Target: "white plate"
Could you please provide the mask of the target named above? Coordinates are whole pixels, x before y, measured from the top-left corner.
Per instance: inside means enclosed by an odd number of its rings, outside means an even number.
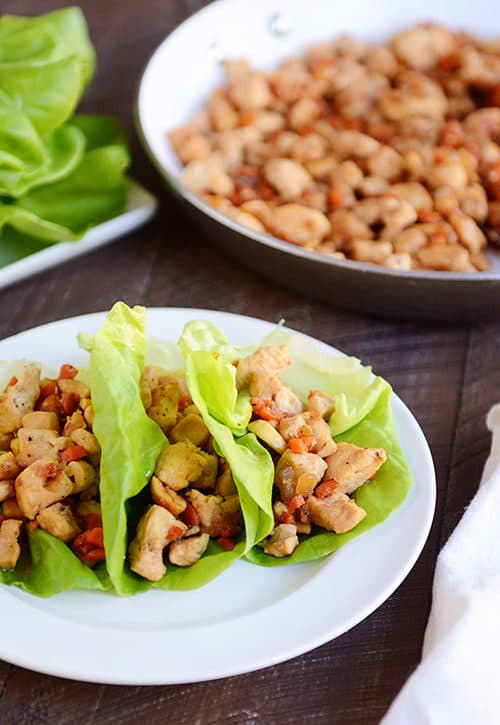
[[[35,598],[14,588],[0,586],[0,610],[5,623],[0,640],[0,657],[14,664],[61,677],[113,684],[171,684],[208,680],[251,671],[286,660],[318,646],[342,634],[373,612],[401,583],[415,563],[428,535],[435,506],[435,475],[430,451],[419,425],[399,397],[392,396],[399,437],[416,481],[405,502],[387,521],[355,539],[332,556],[319,562],[266,569],[241,561],[204,588],[193,592],[152,591],[132,598],[121,598],[105,593],[68,592],[47,600]],[[75,337],[79,331],[96,332],[105,314],[100,313],[63,320],[29,330],[0,342],[1,359],[25,358],[42,361],[55,368],[65,361],[84,366],[87,355],[78,349]],[[274,325],[251,318],[221,312],[176,308],[148,310],[148,330],[154,335],[176,341],[188,319],[212,319],[236,344],[248,344],[269,332]]]
[[[90,229],[81,240],[70,242],[62,242],[54,244],[38,252],[33,253],[18,261],[0,267],[0,289],[48,268],[62,263],[110,242],[119,237],[127,234],[148,221],[155,213],[157,206],[157,201],[155,197],[137,182],[129,180],[129,191],[125,210],[119,215]]]

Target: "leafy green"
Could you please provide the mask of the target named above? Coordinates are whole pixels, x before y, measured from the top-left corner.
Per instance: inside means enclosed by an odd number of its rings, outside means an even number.
[[[93,430],[101,445],[100,487],[107,569],[111,582],[118,594],[134,594],[149,588],[150,583],[133,574],[125,565],[128,541],[127,502],[141,492],[147,484],[154,470],[157,459],[166,441],[163,431],[146,415],[140,395],[139,383],[145,360],[146,345],[144,308],[129,309],[124,303],[117,303],[108,314],[101,328],[90,342],[90,377],[94,417]]]
[[[208,321],[198,321],[187,324],[179,344],[188,359],[206,355],[220,367],[232,367],[231,362],[263,345],[287,345],[292,364],[282,373],[283,382],[292,388],[302,401],[306,403],[308,392],[314,388],[335,397],[336,407],[328,423],[336,441],[346,441],[365,447],[384,447],[389,459],[378,472],[375,480],[360,487],[353,498],[367,511],[367,516],[353,531],[340,535],[318,529],[313,535],[301,538],[301,543],[292,556],[278,559],[264,553],[261,548],[255,547],[245,555],[248,560],[262,565],[277,566],[312,560],[328,555],[353,538],[386,519],[404,500],[412,484],[411,472],[398,442],[391,404],[391,388],[385,380],[372,374],[371,368],[362,366],[356,358],[337,355],[320,350],[316,344],[304,336],[289,333],[278,327],[252,347],[240,348],[232,346],[221,331]],[[201,389],[212,407],[212,415],[231,424],[231,420],[224,411],[217,410],[217,401],[221,395],[213,392],[208,374]],[[234,388],[232,392],[224,391],[225,399],[233,400],[236,393]],[[245,481],[253,496],[255,483]],[[224,385],[229,386],[234,377],[227,375]],[[201,352],[205,346],[209,353]],[[210,362],[212,370],[217,366]]]
[[[89,228],[114,216],[124,209],[127,193],[125,171],[129,164],[126,136],[118,122],[104,116],[72,116],[95,69],[95,52],[89,38],[83,14],[79,8],[72,7],[30,18],[6,15],[0,18],[0,264],[8,263],[40,249],[47,244],[79,239]]]

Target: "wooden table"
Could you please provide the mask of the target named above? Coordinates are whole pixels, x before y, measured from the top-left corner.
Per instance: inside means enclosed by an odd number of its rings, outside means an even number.
[[[195,723],[297,723],[307,720],[316,723],[377,723],[419,659],[430,604],[433,573],[437,555],[476,490],[490,441],[484,422],[487,409],[500,398],[500,322],[460,326],[387,321],[340,311],[272,285],[226,258],[190,225],[169,197],[145,157],[133,132],[132,106],[141,70],[156,45],[174,26],[205,3],[198,0],[82,0],[98,55],[98,72],[83,105],[83,111],[115,113],[132,131],[133,174],[161,197],[161,210],[154,221],[138,232],[86,256],[0,291],[0,338],[55,319],[109,308],[116,299],[152,306],[185,306],[226,310],[276,321],[284,318],[289,326],[321,339],[373,365],[376,372],[386,377],[420,422],[430,444],[437,468],[438,502],[432,531],[419,561],[400,588],[376,612],[345,635],[301,657],[263,671],[203,684],[148,688],[91,685],[44,676],[0,662],[0,723],[135,723],[142,717],[148,724],[172,721],[179,725]],[[28,15],[65,4],[32,0],[3,0],[1,11]],[[98,643],[68,643],[68,648],[92,646],[99,650]]]

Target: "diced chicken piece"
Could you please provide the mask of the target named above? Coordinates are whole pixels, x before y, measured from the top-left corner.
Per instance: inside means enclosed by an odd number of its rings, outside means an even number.
[[[172,543],[169,548],[169,561],[176,566],[185,567],[195,564],[201,557],[206,550],[210,538],[207,533],[202,533],[196,536],[191,536]]]
[[[171,528],[179,523],[168,510],[160,506],[153,504],[142,517],[138,524],[136,536],[129,548],[130,570],[151,581],[159,581],[167,571],[163,559],[163,550],[167,544],[168,535]]]
[[[303,408],[301,401],[289,387],[285,386],[281,386],[278,391],[274,394],[273,398],[277,409],[282,413],[286,415],[294,415],[302,412]]]
[[[293,524],[280,524],[273,529],[270,536],[264,542],[264,552],[272,556],[282,558],[280,557],[290,556],[298,546],[299,542],[297,535],[297,527]]]
[[[68,417],[64,426],[63,432],[65,436],[70,436],[75,430],[80,429],[86,429],[86,421],[81,411],[77,410],[69,417]]]
[[[293,438],[301,438],[305,436],[314,438],[309,449],[311,453],[315,453],[324,456],[331,454],[336,450],[336,445],[332,438],[329,426],[323,418],[316,414],[309,411],[303,413],[285,418],[280,421],[278,427],[280,433],[287,441]]]
[[[366,515],[366,511],[356,504],[356,502],[340,491],[335,491],[329,497],[321,499],[313,495],[309,497],[306,504],[311,516],[312,522],[316,525],[339,534],[349,531],[357,525]]]
[[[17,476],[21,469],[17,462],[15,457],[12,452],[0,453],[0,480],[13,479]]]
[[[6,519],[0,525],[0,570],[11,570],[16,567],[21,551],[19,540],[22,524],[21,520]]]
[[[325,478],[335,480],[338,485],[338,490],[344,493],[351,493],[364,483],[374,478],[381,465],[386,461],[387,456],[384,448],[363,448],[352,444],[340,442],[337,446],[336,452],[326,458],[328,466]]]
[[[94,434],[87,430],[82,428],[78,428],[72,432],[70,436],[72,441],[77,445],[82,446],[90,457],[94,460],[98,461],[100,457],[101,449],[96,437]]]
[[[311,184],[312,178],[308,171],[299,163],[290,159],[284,158],[275,158],[268,161],[264,167],[264,174],[266,179],[278,192],[281,197],[286,200],[291,200],[298,199],[302,194]]]
[[[199,454],[203,459],[203,469],[201,475],[193,484],[195,487],[202,489],[213,489],[216,484],[218,469],[218,461],[217,456],[208,453],[202,450],[199,450]]]
[[[14,480],[0,480],[0,502],[3,502],[10,498],[14,497],[15,492],[14,487]]]
[[[320,211],[298,203],[293,202],[281,205],[272,209],[269,219],[269,226],[272,233],[281,238],[298,245],[307,245],[312,241],[317,243],[327,236],[331,229],[331,225],[326,215]]]
[[[205,445],[210,435],[209,431],[203,420],[199,415],[193,414],[187,414],[169,431],[169,440],[173,443],[190,441],[193,445],[201,447]]]
[[[61,449],[61,444],[65,439],[60,438],[57,431],[53,430],[33,429],[20,428],[18,432],[19,450],[16,457],[21,467],[27,467],[36,460],[43,458],[50,458],[54,460],[58,460],[58,454]]]
[[[71,494],[73,486],[70,480],[64,471],[63,466],[58,464],[54,460],[50,459],[39,459],[23,470],[17,477],[15,481],[15,488],[17,500],[21,510],[27,518],[33,520],[42,509],[65,498]]]
[[[58,380],[58,386],[61,392],[74,395],[79,402],[81,399],[90,398],[90,392],[89,388],[86,384],[81,381],[74,379],[65,379],[63,378]]]
[[[392,46],[394,52],[400,58],[411,68],[426,70],[437,64],[440,59],[453,54],[457,48],[457,39],[450,30],[438,24],[429,23],[424,25],[415,26],[393,37]]]
[[[222,535],[235,535],[240,532],[243,522],[239,500],[238,496],[230,496],[224,499],[222,496],[205,495],[193,488],[186,494],[196,511],[200,522],[201,531],[209,534],[209,537],[216,538]]]
[[[81,460],[68,463],[65,470],[72,484],[72,495],[78,494],[90,488],[97,480],[97,473],[94,467],[88,461]]]
[[[8,518],[21,519],[25,518],[19,506],[15,497],[14,498],[10,498],[4,501],[2,505],[2,515]]]
[[[168,485],[175,491],[179,491],[200,478],[206,465],[205,459],[200,451],[191,444],[184,442],[179,442],[174,444],[168,445],[162,451],[158,459],[155,470],[155,475],[162,481]]]
[[[0,434],[13,432],[21,426],[23,416],[29,412],[33,412],[34,406],[38,398],[40,390],[40,370],[35,364],[29,364],[24,367],[20,379],[15,384],[8,386],[6,390],[0,397]]]
[[[163,374],[158,377],[158,385],[162,385],[169,384],[175,385],[179,391],[179,395],[182,397],[190,398],[190,394],[185,380],[181,377],[170,374]]]
[[[158,505],[162,506],[171,512],[176,517],[186,509],[187,504],[184,498],[166,484],[160,480],[157,476],[153,475],[150,483],[151,493],[154,502]]]
[[[218,476],[216,484],[215,494],[226,498],[237,494],[237,490],[234,482],[229,464],[225,461],[223,465],[223,472]]]
[[[81,531],[73,514],[70,507],[61,503],[56,503],[40,511],[36,519],[40,527],[57,538],[67,543],[71,542]]]
[[[275,478],[275,482],[280,491],[281,498],[285,503],[289,503],[293,497],[300,494],[307,495],[311,493],[319,482],[323,477],[327,468],[327,463],[320,456],[310,453],[294,453],[288,449],[280,458],[276,467]]]
[[[308,397],[308,410],[320,416],[325,420],[329,419],[335,408],[335,399],[323,392],[314,390],[309,392]]]
[[[248,425],[249,431],[253,433],[261,440],[278,453],[282,454],[286,448],[286,443],[283,437],[268,421],[262,420],[255,420]]]
[[[23,428],[32,429],[59,430],[59,421],[58,417],[55,413],[46,411],[34,411],[23,416],[21,423]]]
[[[240,77],[231,84],[229,90],[229,96],[231,101],[242,111],[255,111],[264,109],[270,104],[272,97],[268,81],[262,73],[254,72],[249,72],[245,75]]]
[[[223,196],[231,194],[234,189],[234,184],[231,178],[226,172],[222,160],[213,156],[208,159],[193,161],[186,165],[183,170],[181,175],[181,179],[188,189],[197,194],[204,193],[211,193]]]
[[[147,410],[148,416],[157,423],[164,431],[168,432],[177,422],[179,400],[181,396],[180,387],[175,383],[163,383],[152,390],[152,404]]]
[[[251,395],[258,397],[262,396],[262,389],[259,376],[265,376],[266,379],[272,379],[278,377],[281,371],[290,364],[290,358],[286,346],[265,346],[259,348],[253,353],[246,357],[239,360],[236,370],[236,381],[238,390],[245,389],[249,389]],[[259,385],[255,384],[259,381]]]

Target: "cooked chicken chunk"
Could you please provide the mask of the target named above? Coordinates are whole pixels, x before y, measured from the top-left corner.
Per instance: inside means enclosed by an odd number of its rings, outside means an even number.
[[[195,564],[201,557],[206,550],[209,542],[210,536],[206,533],[202,533],[196,536],[191,536],[172,543],[169,548],[169,561],[176,566],[185,567]]]
[[[78,409],[71,416],[67,418],[64,428],[63,432],[65,436],[71,436],[72,433],[78,429],[86,429],[86,422],[84,416]]]
[[[177,423],[177,417],[178,405],[181,394],[179,385],[173,381],[161,384],[152,390],[152,402],[147,411],[148,415],[164,430],[167,432]]]
[[[150,485],[151,489],[151,494],[154,502],[158,505],[162,506],[171,512],[176,517],[186,509],[186,502],[184,498],[157,477],[158,476],[153,475]]]
[[[67,543],[71,542],[81,531],[72,512],[70,507],[61,503],[55,503],[42,510],[35,519],[40,527],[57,538]]]
[[[59,437],[58,432],[54,430],[34,429],[20,428],[18,432],[19,450],[17,454],[17,460],[21,467],[25,467],[37,460],[41,458],[49,458],[57,461],[59,452],[62,448],[67,447],[66,439]]]
[[[16,477],[21,470],[19,466],[13,453],[11,452],[7,452],[5,453],[0,453],[0,480],[12,479]]]
[[[95,435],[87,430],[79,428],[71,432],[70,436],[72,441],[77,445],[82,446],[86,451],[89,456],[95,457],[99,458],[101,450],[99,443]]]
[[[6,390],[0,397],[0,434],[13,432],[21,426],[23,416],[27,413],[32,412],[40,391],[40,370],[35,364],[29,364],[24,367],[21,377],[15,384],[8,386]]]
[[[245,389],[249,389],[251,395],[257,397],[266,397],[265,381],[268,381],[278,377],[281,371],[290,364],[290,358],[286,346],[267,346],[258,348],[255,352],[239,361],[237,368],[236,382],[238,390]],[[270,395],[276,391],[273,388]]]
[[[85,398],[90,398],[90,391],[87,385],[81,381],[74,379],[65,379],[63,378],[58,380],[58,387],[62,393],[67,393],[75,396],[78,401]]]
[[[335,399],[320,391],[314,391],[310,391],[308,397],[308,410],[320,416],[325,419],[329,419],[335,408]]]
[[[97,477],[97,473],[94,467],[89,462],[82,460],[69,462],[65,470],[72,484],[72,495],[78,494],[87,490],[96,483]]]
[[[313,495],[308,498],[306,505],[311,517],[312,522],[316,525],[339,534],[343,533],[352,529],[366,516],[366,512],[344,493],[335,490],[329,497],[321,499]]]
[[[65,498],[71,494],[73,486],[70,480],[64,471],[62,465],[57,464],[54,460],[42,458],[36,461],[22,471],[15,480],[15,490],[19,507],[27,518],[33,520],[42,509]]]
[[[294,415],[300,413],[303,409],[302,403],[289,387],[282,385],[273,397],[276,406],[279,411],[286,415]]]
[[[277,557],[283,557],[291,555],[297,547],[299,543],[297,535],[297,527],[292,524],[280,524],[273,529],[270,536],[264,542],[264,551],[268,554]]]
[[[309,450],[313,453],[323,456],[327,456],[336,450],[336,445],[332,438],[329,426],[323,418],[316,414],[309,411],[285,418],[280,421],[278,428],[280,433],[287,441],[292,438],[311,437],[312,441]]]
[[[387,456],[385,450],[381,448],[362,448],[352,444],[342,442],[338,444],[336,452],[326,458],[328,466],[326,473],[326,478],[335,480],[338,485],[338,490],[344,493],[351,493],[364,483],[373,478],[380,467],[386,460]]]
[[[166,566],[163,560],[163,550],[167,544],[169,530],[178,523],[174,516],[164,508],[153,504],[147,511],[138,524],[136,537],[129,546],[130,569],[150,581],[159,581],[164,575],[166,571]]]
[[[22,524],[21,520],[6,519],[0,525],[0,569],[11,570],[15,568],[19,558],[21,551],[19,540]]]
[[[22,427],[28,429],[36,429],[53,430],[57,431],[59,428],[59,421],[57,416],[54,412],[44,411],[34,411],[23,416],[22,421]]]
[[[230,467],[228,463],[224,461],[222,473],[217,478],[215,491],[216,495],[224,497],[229,497],[238,493],[235,485]]]
[[[230,496],[224,499],[222,496],[205,495],[193,488],[186,494],[195,509],[200,521],[201,532],[208,533],[210,537],[215,538],[223,535],[228,536],[234,535],[240,532],[243,522],[240,505],[238,496]]]
[[[218,469],[218,461],[217,457],[202,450],[199,450],[199,454],[204,460],[201,476],[195,481],[193,485],[202,489],[213,489],[216,484]]]
[[[14,489],[14,485],[13,481],[9,480],[0,480],[0,503],[10,498],[14,497],[15,492]]]
[[[208,429],[200,415],[189,413],[182,418],[169,432],[169,440],[173,443],[190,441],[193,445],[201,447],[205,445],[208,439],[210,434]]]
[[[281,457],[277,464],[275,476],[275,482],[280,491],[281,498],[285,503],[289,503],[294,496],[301,494],[310,494],[318,483],[322,478],[327,468],[327,464],[320,456],[310,453],[294,453],[288,449]]]
[[[185,488],[191,483],[198,480],[201,476],[206,465],[206,461],[201,451],[191,444],[186,442],[180,442],[166,446],[163,450],[158,459],[155,470],[155,475],[162,481],[167,484],[175,491]]]

